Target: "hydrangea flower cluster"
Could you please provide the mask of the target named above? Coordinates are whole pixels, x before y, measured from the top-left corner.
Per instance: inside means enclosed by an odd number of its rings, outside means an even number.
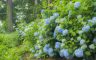
[[[51,49],[49,44],[46,44],[43,49],[43,51],[49,55],[50,57],[54,56],[53,49],[52,47]]]
[[[66,28],[65,31],[64,29],[62,33],[64,37],[66,35],[68,34],[68,30]]]
[[[53,13],[52,17],[51,15],[50,18],[46,18],[45,20],[45,24],[49,25],[51,21],[53,21],[60,15],[57,13]]]
[[[63,29],[59,27],[61,26],[56,26],[55,30],[59,33],[60,33],[64,36],[66,36],[68,34],[68,30],[67,29]],[[56,31],[55,33],[54,31],[55,35],[53,36],[56,36]]]
[[[90,28],[90,26],[84,26],[82,29],[83,32],[88,32]]]
[[[57,26],[56,29],[57,32],[62,33],[63,31],[62,27],[61,29],[60,26]]]
[[[60,42],[56,42],[55,45],[56,50],[57,49],[60,48],[61,43]]]
[[[69,56],[69,53],[67,49],[63,49],[61,50],[60,51],[60,56],[63,57],[67,58],[68,60]]]
[[[65,12],[63,16],[63,14],[60,14],[60,17],[58,13],[53,13],[53,15],[45,19],[40,22],[39,21],[38,28],[38,33],[36,30],[33,35],[35,36],[36,40],[37,43],[40,44],[41,48],[39,49],[37,49],[39,48],[35,46],[36,51],[37,50],[39,50],[34,53],[36,53],[35,55],[35,56],[39,56],[39,53],[37,54],[38,51],[40,50],[42,51],[42,55],[40,52],[41,55],[50,56],[48,57],[59,56],[57,55],[55,54],[59,54],[60,57],[64,57],[68,59],[69,59],[71,55],[73,57],[75,56],[79,58],[84,57],[84,55],[88,55],[86,54],[86,50],[88,52],[95,50],[96,46],[96,36],[93,36],[96,34],[92,32],[95,30],[96,26],[95,27],[96,21],[96,17],[94,17],[90,20],[87,20],[89,19],[89,15],[87,19],[86,17],[87,16],[84,16],[87,12],[84,14],[81,12],[78,13],[79,9],[77,9],[81,6],[80,11],[81,9],[83,12],[83,6],[82,8],[81,3],[82,2],[76,2],[75,1],[74,6],[75,9],[72,8],[71,10],[71,8],[64,11]],[[40,41],[44,42],[45,43],[41,43]],[[72,1],[70,5],[73,4]],[[75,10],[76,9],[78,10]]]
[[[75,2],[74,4],[74,8],[79,8],[80,6],[80,2]]]
[[[96,38],[94,38],[93,41],[93,43],[96,43]]]
[[[79,48],[80,49],[76,49],[74,53],[75,55],[75,56],[79,57],[83,57],[84,53],[83,55],[83,50]]]
[[[82,39],[81,41],[80,39],[80,45],[83,45],[85,42],[86,41]]]

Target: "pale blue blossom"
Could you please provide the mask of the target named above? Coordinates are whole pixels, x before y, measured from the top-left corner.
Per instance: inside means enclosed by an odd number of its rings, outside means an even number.
[[[57,49],[60,48],[61,43],[60,42],[56,42],[55,45],[56,50]]]
[[[49,44],[46,44],[43,49],[43,51],[51,57],[54,56],[53,49],[52,47],[51,49]]]
[[[49,48],[48,51],[48,55],[52,57],[53,55],[54,57],[53,48]]]
[[[62,57],[69,58],[69,54],[68,49],[63,49],[61,50],[60,51],[60,56]]]
[[[76,57],[83,57],[83,51],[80,47],[79,49],[76,49],[74,53]]]
[[[63,31],[63,29],[58,26],[56,28],[57,32],[62,33]]]
[[[35,45],[35,49],[38,50],[39,50],[39,46]]]
[[[46,44],[43,49],[44,52],[47,53],[48,53],[48,52],[50,45],[48,44]]]
[[[74,8],[79,8],[81,4],[79,3],[81,2],[75,2],[74,4]]]
[[[67,49],[65,49],[63,53],[65,57],[65,58],[69,58],[69,53]]]
[[[44,9],[42,9],[41,12],[42,14],[44,11]]]
[[[38,36],[40,34],[38,32],[34,32],[34,36]]]
[[[56,34],[55,30],[53,34],[54,38],[56,38]]]
[[[83,27],[82,30],[82,31],[87,32],[88,32],[90,28],[91,27],[87,25]]]
[[[54,16],[50,16],[50,20],[54,20],[56,18]]]
[[[50,24],[50,19],[48,18],[46,19],[45,20],[45,24]]]
[[[94,38],[93,41],[93,43],[96,43],[96,38]]]
[[[64,53],[63,55],[64,49],[60,50],[60,53],[59,53],[61,57],[64,57]]]
[[[96,24],[96,17],[94,17],[92,18],[93,24]]]
[[[56,18],[60,15],[57,13],[53,13],[53,17],[54,15]]]
[[[83,45],[85,42],[85,40],[81,39],[80,41],[80,45]]]
[[[41,34],[39,37],[40,42],[41,41],[43,41],[43,36]]]
[[[64,29],[62,33],[64,37],[65,36],[68,34],[68,30],[66,28],[65,31]]]
[[[21,36],[25,36],[27,34],[21,30],[19,32]]]
[[[96,21],[96,17],[93,17],[92,20],[95,21]]]

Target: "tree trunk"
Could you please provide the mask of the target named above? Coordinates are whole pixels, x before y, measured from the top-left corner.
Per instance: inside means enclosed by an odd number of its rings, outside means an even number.
[[[13,7],[12,0],[7,0],[7,23],[8,31],[11,32],[13,31],[13,20],[12,22],[13,18],[12,8],[13,9],[12,5]]]
[[[37,18],[37,10],[38,0],[35,0],[34,3],[35,3],[34,10],[34,17]]]

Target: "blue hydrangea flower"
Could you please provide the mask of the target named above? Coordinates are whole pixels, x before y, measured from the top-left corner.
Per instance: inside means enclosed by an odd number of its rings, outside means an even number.
[[[48,55],[52,57],[53,56],[54,56],[53,50],[54,49],[50,48],[48,50]]]
[[[41,41],[43,41],[43,36],[41,34],[39,37],[40,42]]]
[[[69,58],[69,53],[67,49],[63,49],[61,50],[60,51],[60,56],[62,57]]]
[[[66,35],[68,34],[68,30],[66,28],[65,31],[64,29],[62,33],[64,37]]]
[[[96,24],[96,17],[93,17],[92,19],[92,23],[95,24]]]
[[[38,50],[39,50],[39,48],[36,44],[35,46],[35,49]]]
[[[63,31],[63,29],[58,26],[56,28],[57,32],[62,33]]]
[[[61,43],[60,42],[56,42],[55,45],[56,50],[57,49],[60,48]]]
[[[79,8],[80,6],[80,2],[75,2],[74,4],[74,8]]]
[[[44,9],[42,9],[41,12],[42,14],[44,11]]]
[[[83,50],[79,48],[80,49],[76,49],[74,53],[76,57],[83,57]]]
[[[96,17],[93,17],[92,20],[95,21],[96,21]]]
[[[64,57],[64,53],[63,55],[64,49],[60,50],[60,53],[59,53],[61,57]]]
[[[54,38],[56,38],[56,34],[55,30],[53,34]]]
[[[83,45],[85,42],[86,41],[82,39],[81,41],[80,39],[80,45]]]
[[[46,44],[43,49],[44,52],[47,53],[48,53],[49,47],[51,45],[47,44]]]
[[[38,34],[40,33],[36,32],[35,31],[34,36],[38,36]]]
[[[46,24],[50,24],[50,19],[48,18],[44,20],[46,21],[45,22]]]
[[[69,53],[67,49],[65,49],[63,53],[65,57],[65,58],[69,58]]]
[[[60,15],[58,13],[54,13],[53,16],[58,17]]]
[[[96,43],[96,38],[94,38],[93,41],[93,43]]]
[[[90,27],[91,26],[86,25],[88,26],[84,26],[82,29],[82,31],[87,32],[89,31]]]

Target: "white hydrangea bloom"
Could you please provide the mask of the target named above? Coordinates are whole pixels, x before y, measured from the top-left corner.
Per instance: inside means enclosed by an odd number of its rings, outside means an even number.
[[[40,34],[38,32],[34,32],[34,36],[38,36]]]
[[[81,39],[80,41],[80,45],[83,45],[85,42],[85,40]]]
[[[89,45],[90,50],[91,49],[95,49],[95,45],[94,44],[90,44],[92,45]]]
[[[64,37],[66,35],[68,34],[68,30],[66,28],[65,31],[64,29],[62,33]]]
[[[87,48],[87,46],[88,45],[84,44],[81,46],[81,50],[82,48],[83,50]]]
[[[77,19],[83,18],[82,17],[82,15],[77,15]]]

